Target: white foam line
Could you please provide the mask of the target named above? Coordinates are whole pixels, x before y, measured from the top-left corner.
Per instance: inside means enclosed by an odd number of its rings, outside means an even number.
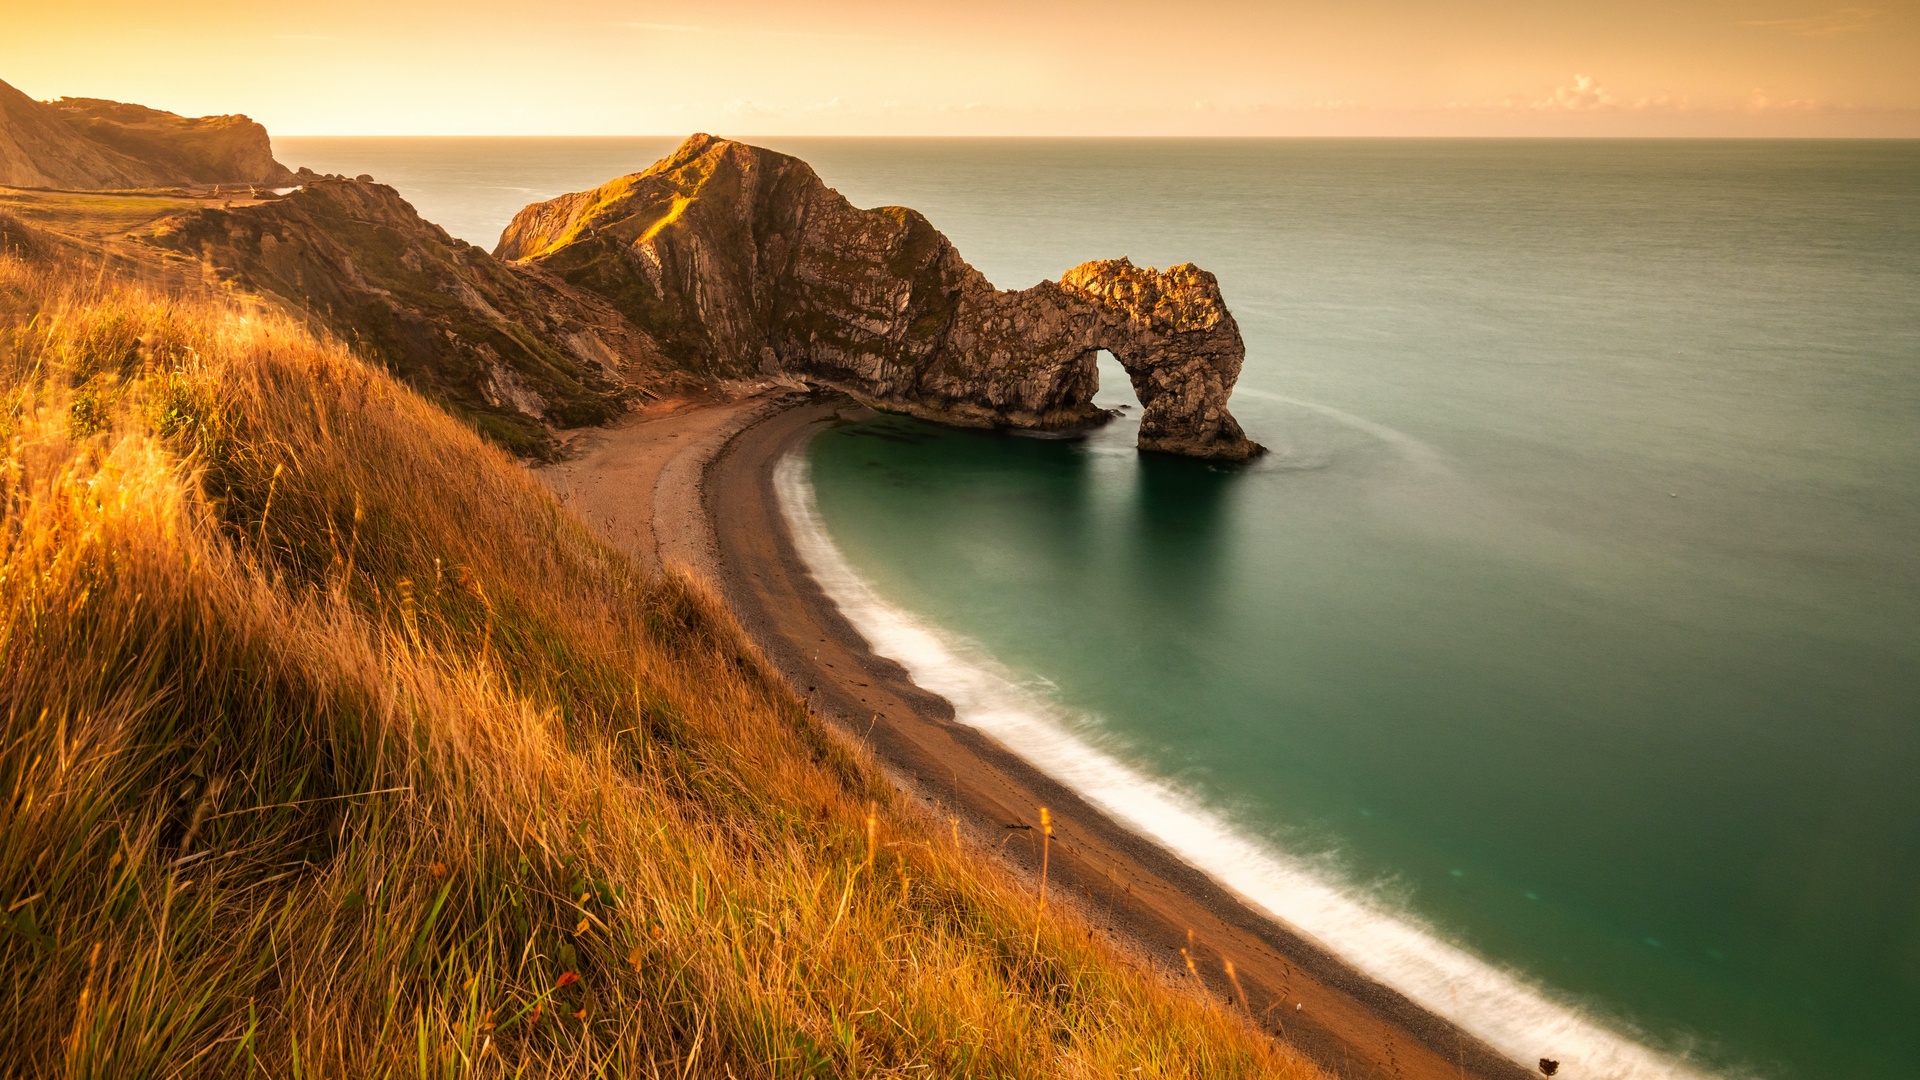
[[[988,657],[886,603],[857,575],[834,545],[818,514],[806,458],[796,451],[779,461],[774,477],[781,508],[799,553],[822,588],[877,653],[902,663],[917,684],[950,700],[960,721],[989,735],[1133,831],[1161,845],[1261,910],[1318,940],[1356,968],[1460,1026],[1527,1067],[1543,1056],[1557,1059],[1569,1080],[1705,1080],[1708,1074],[1614,1032],[1511,971],[1503,970],[1447,941],[1412,917],[1342,884],[1326,869],[1245,834],[1178,786],[1143,774],[1072,733],[1066,710],[1020,687]]]
[[[1428,443],[1399,430],[1336,407],[1254,388],[1240,387],[1233,391],[1233,395],[1274,401],[1315,411],[1369,434],[1399,450],[1407,460],[1423,468],[1452,476],[1453,471],[1442,452]]]

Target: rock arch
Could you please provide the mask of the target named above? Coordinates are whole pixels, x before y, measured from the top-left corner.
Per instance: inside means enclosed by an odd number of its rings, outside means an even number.
[[[856,209],[797,159],[729,140],[698,134],[649,170],[523,209],[504,234],[496,255],[537,265],[609,300],[682,366],[722,378],[786,374],[847,391],[878,406],[955,424],[1063,429],[1102,423],[1108,415],[1093,405],[1097,351],[1107,349],[1126,367],[1142,406],[1141,449],[1241,461],[1262,451],[1241,430],[1225,406],[1244,359],[1244,346],[1213,275],[1185,263],[1163,271],[1136,267],[1125,259],[1081,264],[1057,281],[1014,292],[995,289],[922,214],[902,207]]]
[[[1096,309],[1094,353],[1104,348],[1125,368],[1143,411],[1138,445],[1143,449],[1209,458],[1246,459],[1262,450],[1247,438],[1226,405],[1244,361],[1244,345],[1236,323],[1222,300],[1215,275],[1190,264],[1178,264],[1164,271],[1139,268],[1124,259],[1084,263],[1062,276],[1063,291]]]

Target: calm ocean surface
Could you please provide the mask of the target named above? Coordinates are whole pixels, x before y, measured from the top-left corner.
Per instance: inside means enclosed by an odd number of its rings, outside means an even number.
[[[1920,143],[1289,141],[963,141],[774,139],[859,204],[918,207],[1001,287],[1024,287],[1090,257],[1197,263],[1216,272],[1249,346],[1234,412],[1274,453],[1241,471],[1135,455],[1126,420],[1078,442],[960,431],[890,417],[829,430],[788,475],[795,513],[818,526],[816,563],[839,598],[929,637],[915,673],[975,682],[983,725],[1019,713],[1055,768],[1185,847],[1202,866],[1517,1054],[1562,1054],[1571,1076],[1686,1074],[1883,1078],[1920,1076]],[[456,235],[488,247],[520,205],[645,167],[674,140],[278,140],[282,161],[387,180]],[[1131,405],[1126,378],[1108,361],[1101,400]]]

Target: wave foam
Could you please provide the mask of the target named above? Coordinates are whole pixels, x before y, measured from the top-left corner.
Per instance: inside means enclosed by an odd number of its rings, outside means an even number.
[[[1335,407],[1270,391],[1240,386],[1234,392],[1235,396],[1272,401],[1314,411],[1374,437],[1398,450],[1407,461],[1423,471],[1437,475],[1451,477],[1455,475],[1444,454],[1433,446],[1405,432]]]
[[[956,641],[882,600],[852,568],[833,543],[818,513],[806,458],[796,451],[776,465],[775,484],[780,506],[798,551],[814,577],[875,651],[904,665],[915,683],[950,700],[960,721],[991,736],[1133,831],[1158,843],[1259,909],[1320,941],[1356,968],[1529,1066],[1541,1056],[1555,1057],[1572,1080],[1705,1080],[1710,1075],[1616,1033],[1511,971],[1503,970],[1441,937],[1412,917],[1343,885],[1323,868],[1246,834],[1178,786],[1146,775],[1071,732],[1067,711],[1019,686],[981,651]]]

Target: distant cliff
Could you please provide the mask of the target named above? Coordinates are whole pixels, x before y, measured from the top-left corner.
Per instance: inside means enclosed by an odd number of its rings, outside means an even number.
[[[226,184],[280,186],[294,183],[294,175],[274,160],[266,128],[239,115],[188,118],[141,106],[88,98],[68,98],[53,102],[39,102],[0,81],[0,186],[98,190]]]
[[[654,339],[676,365],[716,377],[789,374],[845,389],[884,406],[957,424],[1061,429],[1105,420],[1093,403],[1099,350],[1108,350],[1125,367],[1142,406],[1141,448],[1234,461],[1258,453],[1225,406],[1244,357],[1244,345],[1212,274],[1186,264],[1161,271],[1135,267],[1125,260],[1082,264],[1060,279],[1017,292],[996,290],[919,212],[904,208],[856,209],[797,158],[699,134],[653,167],[594,189],[526,207],[506,230],[495,255],[545,268],[575,286],[600,294]]]
[[[279,300],[288,310],[303,314],[518,453],[544,457],[551,449],[550,429],[601,423],[623,412],[635,387],[658,382],[666,363],[643,336],[601,299],[581,293],[536,268],[509,266],[424,220],[390,186],[356,181],[314,181],[287,197],[231,208],[211,207],[164,219],[136,233],[133,240],[199,261],[206,277]]]

